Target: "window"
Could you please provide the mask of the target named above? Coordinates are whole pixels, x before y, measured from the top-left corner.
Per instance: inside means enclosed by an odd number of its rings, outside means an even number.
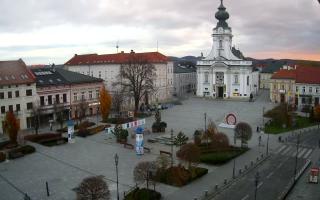
[[[219,40],[219,46],[220,50],[222,47],[223,49],[222,40]]]
[[[52,95],[49,95],[48,98],[48,105],[52,105]]]
[[[89,91],[89,99],[91,100],[93,98],[92,93],[92,91]]]
[[[12,112],[13,112],[13,105],[9,105],[9,111]]]
[[[12,91],[8,92],[8,98],[12,98],[12,92],[10,92]]]
[[[309,87],[309,93],[312,93],[312,87]]]
[[[32,96],[32,89],[28,89],[27,91],[26,89],[26,96]]]
[[[60,98],[59,94],[56,94],[55,97],[55,101],[58,105],[60,102]]]
[[[251,77],[247,76],[247,86],[249,86],[250,82],[250,78]]]
[[[302,98],[302,104],[305,104],[306,102],[305,98],[303,96]]]
[[[91,71],[91,75],[93,78],[93,71]]]
[[[81,100],[85,100],[85,92],[81,92]]]
[[[203,82],[208,83],[210,81],[208,80],[209,78],[209,73],[207,72],[205,72],[205,81]]]
[[[66,103],[67,101],[67,94],[63,94],[63,102]]]
[[[15,91],[15,96],[16,98],[19,97],[19,91]]]
[[[100,96],[99,90],[96,90],[96,97],[97,99],[101,97]]]
[[[285,88],[285,86],[283,85],[281,85],[281,90],[284,90]]]
[[[276,90],[277,89],[277,85],[275,84],[273,84],[273,89]]]
[[[76,101],[78,100],[77,95],[77,93],[74,93],[74,97],[73,95],[74,101]]]
[[[302,88],[302,91],[304,94],[306,89],[304,85]]]
[[[4,99],[4,93],[2,91],[0,94],[0,99]]]
[[[1,114],[5,114],[5,106],[1,106]]]
[[[45,105],[44,98],[44,96],[40,96],[40,105],[43,106]]]
[[[31,110],[33,107],[33,106],[32,102],[30,102],[26,104],[27,106],[27,110]]]
[[[99,71],[99,78],[101,78],[101,71]]]
[[[236,73],[236,75],[234,75],[234,84],[239,84],[239,77]]]
[[[16,104],[16,111],[20,111],[20,104]]]
[[[316,93],[319,93],[319,88],[317,86],[316,91]]]
[[[299,87],[297,85],[296,90],[297,94],[299,91]]]

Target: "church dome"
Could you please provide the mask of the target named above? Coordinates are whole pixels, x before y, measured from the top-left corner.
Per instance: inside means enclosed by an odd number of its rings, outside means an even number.
[[[217,27],[229,28],[228,27],[228,25],[226,21],[227,20],[229,19],[229,14],[226,10],[226,9],[223,4],[223,0],[221,0],[221,3],[219,7],[217,13],[216,11],[215,18],[219,21],[217,25]]]

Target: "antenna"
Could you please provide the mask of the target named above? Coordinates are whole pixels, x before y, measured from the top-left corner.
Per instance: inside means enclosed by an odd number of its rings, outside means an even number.
[[[116,44],[117,52],[118,54],[119,46],[119,42],[118,40]]]
[[[159,44],[158,43],[158,39],[157,41],[157,51],[158,53]]]

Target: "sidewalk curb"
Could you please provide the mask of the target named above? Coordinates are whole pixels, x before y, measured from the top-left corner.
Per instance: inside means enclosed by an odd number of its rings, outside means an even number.
[[[299,172],[294,178],[290,180],[289,184],[285,187],[285,189],[280,195],[278,198],[278,200],[285,200],[296,184],[297,182],[305,171],[311,164],[311,160],[307,160],[307,161],[304,166],[303,166]]]
[[[213,193],[209,194],[210,193],[206,193],[202,195],[201,194],[199,199],[204,200],[210,200],[214,198],[220,194],[222,192],[227,189],[232,185],[242,178],[242,177],[246,175],[254,169],[261,165],[262,163],[271,157],[271,154],[268,154],[270,155],[264,157],[260,160],[253,166],[250,167],[246,170],[240,175],[238,175],[235,179],[231,179],[231,181],[221,187],[222,188],[216,189],[212,189],[214,190]],[[262,153],[261,155],[263,155]]]

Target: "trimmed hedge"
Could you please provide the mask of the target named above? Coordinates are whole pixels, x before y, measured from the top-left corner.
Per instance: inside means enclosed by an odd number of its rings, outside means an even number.
[[[208,173],[208,169],[199,167],[191,167],[191,170],[187,169],[182,166],[175,166],[167,169],[158,171],[156,177],[155,176],[156,181],[166,184],[180,187],[186,185],[195,180],[203,176]]]
[[[8,158],[11,159],[15,159],[20,157],[24,157],[22,156],[27,155],[35,152],[36,150],[33,146],[29,145],[24,145],[26,146],[23,146],[13,149],[9,151],[8,152]]]
[[[60,133],[45,133],[43,134],[38,134],[28,135],[24,137],[24,139],[29,141],[37,143],[42,140],[52,139],[53,138],[62,137],[62,134]]]
[[[161,193],[160,193],[156,191],[145,188],[139,189],[141,188],[136,188],[124,197],[124,200],[160,200],[161,198]]]
[[[0,153],[0,162],[2,162],[6,160],[6,156],[5,153],[1,152]]]
[[[202,162],[208,164],[216,165],[220,165],[224,164],[228,162],[234,158],[244,153],[248,150],[248,148],[244,148],[240,149],[236,148],[235,149],[231,149],[222,151],[215,151],[209,152],[211,151],[206,152],[202,152],[201,156],[200,157],[200,162]]]

